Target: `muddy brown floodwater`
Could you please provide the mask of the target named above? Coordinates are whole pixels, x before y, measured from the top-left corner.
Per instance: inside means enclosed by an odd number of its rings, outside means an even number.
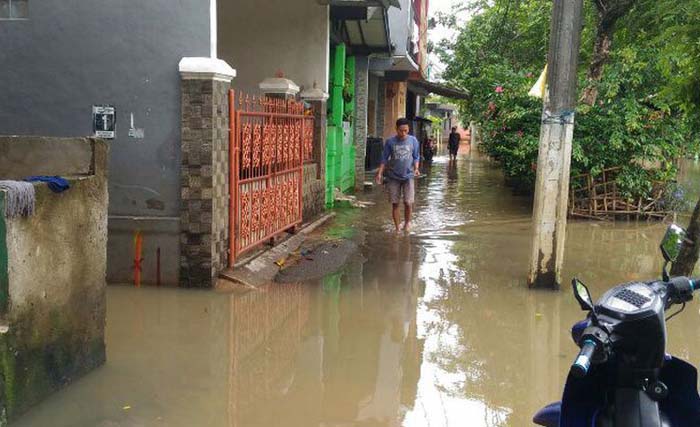
[[[567,286],[560,292],[526,290],[525,282],[530,246],[530,202],[510,194],[496,165],[475,155],[465,154],[454,164],[439,156],[419,184],[414,232],[407,236],[393,236],[387,207],[380,192],[369,195],[381,203],[367,210],[342,210],[326,233],[359,241],[363,254],[337,273],[311,283],[271,285],[259,292],[238,296],[199,291],[112,286],[108,289],[107,365],[55,395],[17,421],[16,426],[243,426],[327,427],[336,426],[528,426],[535,410],[559,398],[564,380],[577,349],[569,336],[570,325],[583,316]],[[657,248],[665,226],[659,223],[633,222],[598,223],[573,221],[568,226],[564,279],[579,276],[597,296],[617,282],[658,277],[662,261]],[[669,350],[692,363],[700,363],[700,317],[697,301],[669,323]],[[689,164],[683,175],[685,180],[697,184],[700,170],[696,164]]]

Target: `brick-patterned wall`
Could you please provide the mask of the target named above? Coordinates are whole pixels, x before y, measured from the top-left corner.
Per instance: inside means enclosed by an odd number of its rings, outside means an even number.
[[[356,56],[355,77],[355,119],[354,123],[355,165],[355,191],[362,190],[364,183],[364,171],[366,150],[367,130],[368,121],[367,114],[368,92],[369,77],[368,72],[369,61],[367,56]]]
[[[213,131],[215,144],[214,145],[212,164],[213,206],[212,231],[212,248],[214,256],[212,258],[212,272],[214,276],[228,266],[229,232],[229,117],[228,91],[231,87],[229,82],[214,81],[213,99],[214,109]]]
[[[307,222],[324,211],[325,206],[325,189],[324,180],[317,178],[318,174],[318,165],[314,163],[304,165],[303,178],[303,221]]]
[[[181,240],[180,285],[188,287],[212,287],[215,275],[227,265],[228,230],[228,91],[231,83],[210,79],[184,79],[182,83],[182,92],[181,149],[182,153],[181,176]]]
[[[314,164],[305,166],[304,170],[303,205],[303,220],[308,221],[324,211],[325,207],[325,186],[326,152],[327,114],[327,105],[326,101],[318,100],[306,100],[313,107],[314,115]]]
[[[317,178],[325,182],[326,145],[327,125],[327,101],[311,100],[308,103],[312,106],[314,115],[314,146],[313,150],[314,154],[314,161],[319,167],[317,171]]]

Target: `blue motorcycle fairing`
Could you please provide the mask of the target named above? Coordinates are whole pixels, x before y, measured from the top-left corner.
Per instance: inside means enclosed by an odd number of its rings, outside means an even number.
[[[602,400],[604,393],[603,385],[605,383],[601,369],[594,365],[590,369],[588,375],[583,378],[576,378],[571,375],[568,376],[565,386],[562,401],[550,404],[540,410],[533,418],[533,422],[544,427],[591,427],[595,425],[595,417],[599,410],[605,404]],[[578,344],[584,330],[590,323],[590,319],[584,319],[573,325],[571,332],[573,341]],[[566,414],[565,422],[560,424],[562,412]]]
[[[553,403],[540,410],[533,418],[533,422],[539,425],[547,427],[591,427],[595,425],[595,416],[604,403],[602,399],[604,395],[602,371],[593,366],[586,377],[578,379],[569,374],[566,383],[562,401]]]
[[[546,406],[537,412],[533,418],[533,422],[541,426],[548,427],[558,427],[561,411],[561,402],[555,402]]]
[[[673,356],[670,360],[665,361],[659,379],[668,387],[669,393],[666,399],[659,402],[660,410],[666,414],[674,427],[693,426],[700,426],[700,395],[698,395],[697,387],[698,373],[696,368],[690,364]]]
[[[595,427],[596,416],[599,410],[603,409],[604,381],[602,370],[593,367],[587,376],[581,379],[577,379],[570,375],[567,379],[562,402],[557,402],[546,406],[535,415],[533,422],[546,427]],[[665,360],[664,365],[660,372],[659,380],[666,384],[669,390],[668,397],[659,403],[660,410],[669,418],[672,427],[687,427],[700,426],[700,397],[697,390],[697,371],[695,367],[686,362],[675,357]]]

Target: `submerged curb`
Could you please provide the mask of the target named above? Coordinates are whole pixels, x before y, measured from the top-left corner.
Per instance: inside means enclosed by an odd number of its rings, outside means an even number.
[[[255,289],[263,285],[273,282],[275,277],[280,270],[280,266],[275,262],[287,257],[301,246],[309,234],[335,216],[335,213],[329,213],[302,228],[299,232],[281,243],[253,258],[245,261],[241,264],[225,270],[219,275],[225,281],[218,281],[215,288],[221,290],[230,290],[233,284],[225,282],[233,282],[235,288],[236,284],[248,289]]]

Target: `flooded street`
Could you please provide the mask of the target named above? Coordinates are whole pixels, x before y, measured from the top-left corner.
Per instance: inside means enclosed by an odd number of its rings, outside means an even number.
[[[577,350],[569,334],[571,325],[583,316],[567,285],[560,292],[528,290],[525,285],[530,247],[531,211],[529,199],[513,195],[505,186],[498,166],[473,154],[463,154],[455,164],[440,155],[417,185],[415,218],[411,235],[393,235],[389,207],[378,189],[369,197],[379,203],[368,209],[341,209],[326,234],[356,240],[363,252],[339,272],[312,283],[270,285],[259,292],[237,295],[201,291],[114,286],[108,287],[107,364],[53,396],[16,421],[15,426],[224,426],[228,427],[465,426],[530,426],[533,413],[546,404],[559,399],[564,381]],[[588,285],[596,298],[617,282],[659,277],[662,259],[657,248],[666,226],[658,223],[572,221],[568,226],[564,280],[577,276]],[[669,323],[669,351],[694,363],[700,362],[700,316],[697,301]],[[698,181],[700,170],[694,163],[683,174],[685,180]]]

